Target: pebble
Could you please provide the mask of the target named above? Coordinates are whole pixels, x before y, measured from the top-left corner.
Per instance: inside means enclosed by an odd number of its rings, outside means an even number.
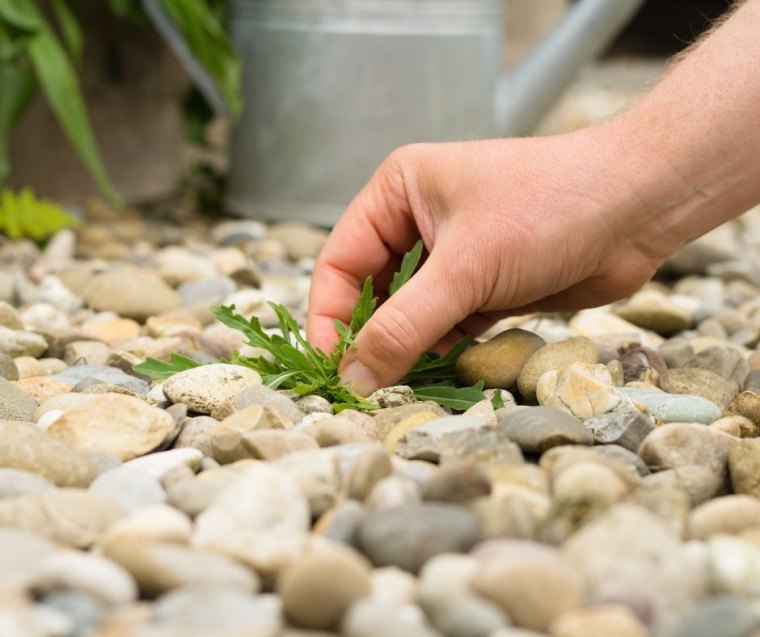
[[[475,433],[479,433],[491,427],[491,419],[489,414],[463,414],[456,416],[450,416],[424,422],[412,428],[401,437],[395,446],[396,453],[403,458],[425,460],[435,462],[439,460],[441,456],[460,446],[462,442]]]
[[[732,486],[735,493],[746,494],[756,497],[760,497],[760,441],[750,439],[742,441],[729,451],[728,464]]]
[[[407,404],[412,404],[416,402],[416,397],[411,387],[404,385],[397,385],[378,389],[367,397],[368,401],[377,405],[381,408],[387,408],[398,407]]]
[[[636,453],[643,439],[655,429],[654,420],[651,416],[646,415],[634,408],[625,408],[584,420],[584,426],[591,431],[594,437],[594,442],[598,444],[617,444]]]
[[[722,416],[722,410],[718,405],[700,396],[690,395],[677,395],[631,387],[623,387],[618,390],[631,399],[636,407],[645,413],[651,415],[658,424],[667,423],[689,422],[709,424]]]
[[[649,633],[647,629],[630,609],[622,605],[610,604],[601,604],[593,607],[576,609],[563,613],[554,620],[550,626],[548,631],[551,637],[648,637]]]
[[[21,421],[32,421],[37,404],[31,396],[13,383],[1,378],[0,379],[0,420]]]
[[[0,525],[40,534],[60,543],[80,548],[89,548],[107,528],[124,516],[124,511],[120,505],[100,495],[79,489],[68,488],[42,492],[0,501]]]
[[[461,382],[468,386],[483,380],[486,387],[513,390],[517,385],[517,379],[526,363],[535,352],[547,343],[535,333],[517,328],[504,331],[485,342],[471,347],[460,355],[456,362],[457,374]]]
[[[743,384],[750,371],[748,362],[738,347],[717,345],[709,347],[698,352],[690,359],[686,361],[679,367],[705,369],[716,373],[727,380],[734,381],[740,388]]]
[[[130,573],[136,582],[142,596],[153,598],[174,589],[195,584],[216,584],[234,587],[253,593],[258,591],[260,584],[258,579],[253,572],[222,555],[175,544],[128,540],[108,543],[104,548],[104,555]]]
[[[624,407],[631,403],[628,399],[615,391],[609,370],[605,365],[597,364],[572,363],[561,370],[549,370],[540,377],[536,390],[537,402],[543,406],[564,409],[580,420],[592,418]]]
[[[166,494],[158,479],[137,469],[131,468],[125,465],[102,473],[93,481],[89,488],[90,492],[101,495],[117,503],[128,513],[151,505],[164,503],[166,499]]]
[[[127,469],[132,469],[154,478],[160,480],[176,469],[187,467],[193,472],[198,471],[201,467],[203,455],[198,449],[173,449],[155,453],[128,461],[123,465]]]
[[[760,594],[760,547],[756,543],[744,539],[726,535],[717,535],[707,540],[710,585],[714,591],[731,593],[754,599]]]
[[[36,474],[60,487],[86,487],[96,478],[96,469],[85,454],[40,431],[31,423],[0,421],[0,467],[21,470]]]
[[[336,629],[340,626],[344,613],[353,603],[370,594],[369,563],[353,549],[338,545],[332,545],[312,552],[301,561],[287,568],[278,578],[277,589],[282,599],[284,613],[290,623],[305,628],[324,630]]]
[[[424,485],[422,492],[423,500],[457,503],[465,504],[479,497],[490,495],[491,489],[491,483],[486,473],[474,463],[465,461],[451,461],[438,468]]]
[[[222,419],[236,411],[244,410],[249,407],[259,405],[270,408],[295,425],[302,420],[305,414],[291,399],[276,391],[264,385],[258,384],[253,384],[234,396],[230,401],[211,413],[212,417]]]
[[[664,336],[669,336],[687,329],[691,324],[694,312],[675,302],[666,295],[654,290],[645,289],[635,294],[628,300],[613,307],[615,314],[621,318],[639,327],[656,332]]]
[[[395,566],[416,574],[428,559],[442,553],[454,551],[466,551],[474,544],[478,536],[477,518],[467,509],[459,505],[439,503],[426,503],[375,510],[369,513],[363,522],[359,531],[359,546],[376,566]]]
[[[402,608],[392,606],[370,599],[365,599],[357,602],[348,609],[341,627],[341,634],[347,637],[383,637],[390,635],[397,637],[441,637],[439,633],[430,628],[421,618],[417,608],[413,606]],[[323,637],[323,634],[308,633],[296,637]]]
[[[716,404],[722,411],[726,410],[738,393],[737,384],[733,381],[729,381],[712,371],[695,367],[693,368],[682,368],[670,370],[660,376],[659,385],[665,391],[672,394],[683,394],[700,396]]]
[[[139,542],[144,541],[164,542],[178,544],[188,544],[191,538],[193,527],[191,520],[185,515],[176,509],[164,504],[155,504],[142,507],[135,510],[125,517],[112,524],[99,539],[99,544],[106,545],[114,542],[126,540]]]
[[[90,395],[80,394],[76,405],[63,411],[46,429],[47,434],[83,451],[109,453],[123,460],[129,460],[155,450],[175,430],[175,424],[171,416],[165,411],[148,405],[138,398],[118,394]],[[42,412],[51,405],[52,399],[39,407]]]
[[[40,476],[30,472],[18,469],[8,468],[0,468],[0,500],[40,492],[56,488],[51,482]]]
[[[706,540],[710,537],[718,534],[737,535],[743,531],[755,527],[760,527],[760,500],[750,495],[729,495],[716,498],[702,504],[691,511],[688,522],[689,537],[698,540]]]
[[[521,395],[529,402],[535,402],[537,385],[541,376],[546,372],[552,370],[559,371],[565,367],[577,362],[581,363],[596,364],[598,360],[598,355],[596,347],[592,341],[584,337],[577,337],[554,343],[550,343],[542,347],[532,354],[519,373],[517,385]]]
[[[78,365],[59,371],[52,376],[53,380],[65,383],[73,387],[86,380],[96,380],[108,385],[121,386],[139,396],[144,397],[148,394],[148,385],[145,381],[126,373],[120,369],[106,365],[87,365]]]
[[[48,344],[44,337],[39,334],[0,326],[0,352],[5,354],[13,358],[28,356],[35,358],[39,358],[48,348]]]
[[[5,527],[0,529],[0,588],[4,590],[25,590],[33,580],[47,556],[56,551],[56,546],[49,540],[37,534],[27,531]],[[0,593],[0,608],[2,608],[3,600]]]
[[[185,403],[188,408],[201,414],[210,414],[249,386],[261,384],[261,377],[257,372],[238,365],[220,363],[198,367],[181,372],[174,375],[164,382],[163,390],[167,398],[174,403]]]
[[[732,595],[719,595],[706,601],[683,617],[673,628],[666,633],[665,637],[714,637],[718,634],[722,637],[752,637],[760,627],[760,617],[747,601]]]
[[[578,419],[563,410],[552,407],[525,407],[506,414],[499,420],[497,430],[505,434],[526,453],[541,453],[553,447],[568,444],[582,444],[589,445],[593,444],[593,436]]]

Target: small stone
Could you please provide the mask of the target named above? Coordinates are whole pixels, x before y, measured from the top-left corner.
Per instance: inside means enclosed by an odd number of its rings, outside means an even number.
[[[420,488],[417,483],[407,478],[396,476],[394,475],[380,480],[376,483],[365,500],[367,507],[373,510],[385,509],[389,509],[401,506],[417,504],[421,501],[421,495]]]
[[[105,472],[98,476],[90,486],[90,491],[103,496],[119,504],[128,513],[150,505],[161,504],[166,501],[166,495],[159,481],[154,477],[135,469],[124,466]]]
[[[385,446],[389,453],[395,453],[398,442],[413,430],[428,422],[434,421],[441,418],[439,413],[432,411],[419,411],[408,416],[397,423],[385,436],[383,441]]]
[[[720,493],[725,493],[725,479],[706,466],[696,465],[687,465],[681,467],[659,471],[652,473],[644,478],[643,485],[648,489],[656,489],[677,490],[687,496],[691,506],[696,506]]]
[[[38,404],[40,404],[51,398],[70,392],[73,389],[68,384],[46,377],[32,377],[14,382],[16,387],[22,391],[31,398]]]
[[[733,381],[728,381],[714,372],[699,368],[681,368],[670,370],[660,376],[659,382],[662,389],[670,394],[683,394],[700,396],[712,402],[725,411],[737,394],[737,384]]]
[[[426,422],[408,431],[398,442],[396,446],[396,453],[402,457],[410,459],[421,459],[435,462],[474,434],[490,430],[492,415],[488,414],[462,414],[455,416],[450,416]]]
[[[37,405],[33,398],[13,383],[0,378],[0,419],[5,420],[27,421],[32,421]]]
[[[123,509],[116,503],[99,495],[82,490],[69,488],[54,490],[0,501],[0,526],[4,526],[38,533],[59,542],[80,548],[87,548],[93,544],[102,532],[124,515]]]
[[[348,497],[361,502],[365,500],[373,488],[379,481],[393,473],[393,468],[390,456],[384,448],[373,445],[361,454],[357,459],[348,478]]]
[[[457,374],[461,382],[469,386],[483,379],[485,387],[513,390],[517,385],[517,380],[523,368],[534,353],[546,344],[543,338],[532,332],[517,328],[504,331],[485,342],[471,347],[459,356],[456,363]]]
[[[285,471],[297,481],[303,494],[307,498],[312,516],[320,516],[337,503],[341,493],[342,477],[345,469],[341,467],[340,449],[344,449],[350,454],[360,455],[362,450],[369,448],[369,445],[347,445],[331,448],[301,451],[287,455],[278,460],[277,466]]]
[[[504,433],[526,453],[541,453],[553,447],[566,444],[581,444],[590,445],[594,443],[592,435],[579,420],[565,411],[551,407],[526,407],[510,412],[500,419],[496,429]]]
[[[325,399],[320,396],[310,395],[299,399],[294,404],[305,414],[324,413],[329,414],[333,413],[332,405]]]
[[[63,360],[69,365],[85,364],[86,365],[106,365],[110,352],[110,348],[104,343],[99,341],[85,340],[67,343],[63,351]]]
[[[145,381],[126,373],[120,369],[107,365],[78,365],[62,370],[58,370],[51,379],[66,383],[73,387],[86,380],[93,381],[99,381],[107,385],[121,386],[139,396],[144,397],[148,392],[148,385]]]
[[[716,596],[704,601],[701,605],[691,611],[680,620],[675,627],[666,633],[664,637],[714,637],[718,634],[722,637],[752,637],[760,627],[760,621],[756,612],[747,601],[735,596],[725,594]]]
[[[242,447],[252,459],[277,460],[289,454],[307,450],[319,449],[319,445],[311,436],[293,431],[268,429],[247,432],[242,435],[241,442]]]
[[[377,434],[379,440],[384,440],[395,427],[404,420],[409,417],[419,413],[431,413],[439,418],[450,415],[434,402],[424,402],[422,403],[416,403],[403,406],[377,410],[374,414],[374,422],[376,426]]]
[[[48,348],[48,344],[44,337],[39,334],[9,328],[0,326],[0,352],[5,354],[13,358],[29,356],[35,358],[40,357]]]
[[[552,623],[549,628],[549,634],[553,637],[648,637],[649,633],[647,629],[630,609],[624,606],[615,604],[602,604],[589,608],[583,608],[571,610],[560,615]]]
[[[327,630],[337,629],[346,610],[354,603],[370,594],[369,565],[364,558],[350,548],[337,545],[320,549],[308,555],[300,562],[285,570],[279,578],[277,588],[283,602],[283,610],[285,615],[292,624],[306,628]]]
[[[389,408],[402,406],[402,405],[415,403],[417,400],[413,391],[410,387],[403,385],[398,385],[389,387],[381,388],[372,393],[367,399],[370,402],[378,405],[382,408]]]
[[[583,337],[577,337],[556,343],[551,343],[542,347],[532,354],[520,372],[518,378],[518,387],[520,392],[525,399],[531,402],[536,401],[536,390],[540,377],[546,372],[552,370],[559,371],[570,364],[578,362],[592,364],[596,364],[598,360],[598,355],[596,347],[590,339]]]
[[[625,407],[629,402],[627,398],[615,391],[609,371],[605,365],[595,365],[580,363],[572,363],[560,371],[551,370],[542,375],[537,385],[536,392],[537,399],[540,405],[562,409],[581,420],[592,418]]]
[[[582,503],[586,506],[606,507],[622,499],[629,492],[629,487],[623,479],[610,468],[602,464],[590,462],[579,462],[568,467],[557,474],[552,483],[552,490],[556,504]]]
[[[728,495],[711,500],[695,508],[690,515],[688,525],[690,539],[705,540],[714,535],[720,534],[737,535],[747,529],[760,526],[760,502],[757,498],[747,495]]]
[[[760,393],[753,391],[743,391],[736,396],[728,407],[728,412],[732,414],[737,414],[746,418],[756,425],[760,425]]]
[[[186,420],[178,437],[175,443],[175,448],[191,448],[198,449],[205,456],[211,456],[213,453],[213,448],[211,440],[213,431],[220,422],[208,416],[197,416]]]
[[[710,571],[710,581],[712,589],[717,592],[725,592],[737,594],[751,599],[757,597],[760,592],[760,546],[753,542],[727,535],[716,535],[707,541],[708,556]]]
[[[288,222],[279,223],[269,227],[266,238],[277,240],[283,244],[290,259],[297,260],[304,258],[316,258],[321,250],[327,238],[327,234],[325,231],[303,223]]]
[[[277,412],[285,419],[295,424],[301,421],[305,415],[290,398],[262,384],[249,386],[211,414],[213,418],[223,419],[235,412],[257,405],[269,408]]]
[[[734,382],[741,388],[750,370],[745,357],[736,346],[719,346],[715,345],[700,351],[681,366],[685,368],[699,368],[708,370],[718,374],[725,379]]]
[[[0,468],[0,500],[20,496],[46,491],[56,488],[53,484],[44,478],[31,472],[9,468]]]
[[[193,472],[199,471],[203,457],[201,452],[195,449],[171,449],[171,450],[155,453],[128,461],[124,465],[125,468],[139,471],[156,479],[161,480],[170,472],[180,467],[187,467]]]
[[[728,458],[728,466],[734,493],[750,495],[760,499],[760,441],[749,439],[742,441],[729,451]]]
[[[127,540],[107,544],[104,549],[105,556],[118,564],[129,572],[138,584],[142,596],[152,598],[174,589],[195,584],[219,584],[237,588],[253,593],[257,592],[260,585],[257,577],[248,569],[222,555],[198,550],[175,544]]]
[[[484,560],[480,563],[480,567],[472,582],[472,587],[475,592],[496,603],[520,626],[536,630],[546,630],[553,620],[563,612],[580,607],[583,602],[583,590],[581,582],[576,574],[556,557],[526,555],[522,557],[502,557],[496,556],[488,561]]]
[[[0,467],[22,470],[36,474],[60,487],[87,487],[96,477],[96,469],[85,454],[40,431],[31,423],[0,421]]]
[[[424,486],[422,492],[423,499],[430,501],[436,501],[458,503],[467,503],[479,497],[489,495],[491,491],[491,485],[487,475],[476,465],[470,462],[462,461],[452,461],[438,468]]]
[[[740,415],[727,415],[711,423],[710,426],[740,438],[754,438],[760,430],[760,428],[750,419]]]
[[[476,542],[478,531],[476,517],[465,508],[457,505],[438,503],[426,503],[372,511],[365,519],[360,529],[359,540],[361,548],[377,567],[395,565],[414,574],[430,558],[441,553],[467,550]]]
[[[626,408],[592,418],[584,421],[584,426],[593,433],[595,443],[601,444],[616,444],[636,452],[644,438],[655,429],[653,418],[642,414],[639,410],[632,408]]]
[[[296,479],[280,468],[262,463],[258,463],[245,470],[214,498],[210,506],[197,517],[193,542],[201,546],[237,532],[271,532],[283,535],[304,533],[309,529],[310,523],[309,507]]]
[[[76,448],[86,451],[109,453],[123,460],[128,460],[145,454],[157,448],[174,430],[175,424],[171,416],[163,410],[148,405],[138,398],[115,394],[93,395],[80,394],[76,396],[79,404],[70,409],[66,409],[46,430],[48,434]],[[39,408],[42,413],[52,405],[52,401],[48,401]]]
[[[676,303],[667,296],[654,290],[642,290],[633,295],[630,299],[613,307],[614,314],[644,329],[651,330],[666,337],[679,332],[688,329],[691,323],[693,312]]]
[[[65,619],[68,633],[75,635],[87,635],[95,631],[104,620],[108,610],[106,604],[98,598],[83,592],[74,590],[60,590],[49,593],[40,600],[40,607],[44,608],[49,622],[51,614],[59,619]]]
[[[431,629],[425,621],[418,607],[411,605],[407,605],[403,607],[392,606],[370,598],[357,601],[347,611],[341,626],[341,635],[348,637],[385,637],[389,635],[396,637],[440,637],[440,633]],[[328,634],[309,632],[308,634],[287,636],[288,637],[329,637]]]
[[[10,381],[14,381],[19,380],[19,371],[14,359],[7,354],[0,352],[0,378]]]
[[[183,402],[191,409],[202,414],[209,414],[251,385],[261,385],[261,378],[258,373],[240,365],[226,364],[211,364],[187,370],[176,374],[165,381],[163,386],[166,397],[174,403]]]
[[[678,337],[666,341],[659,346],[657,352],[665,363],[668,368],[673,368],[684,367],[694,355],[694,350],[690,342],[684,338]]]
[[[38,594],[61,589],[73,589],[87,594],[111,605],[127,604],[137,599],[137,588],[133,579],[126,571],[113,562],[98,555],[73,551],[58,551],[49,555],[43,560],[31,586]]]
[[[694,557],[660,518],[642,508],[628,504],[621,504],[613,507],[604,515],[583,527],[562,546],[564,560],[583,581],[588,603],[621,603],[630,608],[655,633],[670,626],[703,599],[707,592],[707,574],[703,564]]]
[[[328,416],[302,430],[314,439],[320,447],[328,447],[345,444],[358,443],[367,443],[372,441],[363,430],[360,426],[344,416],[339,415],[335,416]]]
[[[101,311],[112,311],[123,317],[143,321],[151,316],[158,315],[181,306],[182,301],[178,294],[154,273],[136,268],[130,267],[110,270],[94,275],[81,291],[81,296],[91,308]]]
[[[111,525],[99,540],[99,545],[104,545],[125,540],[141,542],[145,541],[154,542],[166,542],[176,544],[188,544],[192,533],[192,522],[187,516],[172,507],[163,504],[149,505],[134,511],[124,518]]]
[[[645,413],[652,416],[658,424],[686,422],[709,424],[722,416],[722,409],[714,403],[700,396],[669,394],[663,392],[644,390],[632,387],[623,387],[618,390],[631,399],[636,407]]]

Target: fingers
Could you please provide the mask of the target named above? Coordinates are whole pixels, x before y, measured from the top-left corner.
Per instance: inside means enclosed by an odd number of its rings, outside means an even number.
[[[452,325],[456,325],[470,313],[468,294],[458,294],[457,284],[446,277],[452,270],[434,253],[412,279],[378,309],[356,338],[356,348],[348,351],[341,366],[340,373],[343,382],[350,383],[354,391],[366,396],[380,387],[387,386],[395,382],[414,364],[421,354],[437,343],[449,333]]]
[[[367,185],[350,204],[332,232],[315,265],[310,292],[307,326],[307,336],[314,345],[329,352],[338,338],[333,325],[335,319],[347,322],[350,318],[352,309],[358,297],[365,278],[385,271],[396,263],[397,257],[409,249],[419,237],[406,197],[403,170],[396,155],[392,155],[378,170]]]

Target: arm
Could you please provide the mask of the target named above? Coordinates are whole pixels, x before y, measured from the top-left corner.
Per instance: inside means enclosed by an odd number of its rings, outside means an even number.
[[[478,333],[505,314],[572,309],[604,304],[628,295],[645,283],[665,258],[681,246],[760,201],[760,0],[748,0],[721,26],[667,73],[664,79],[635,106],[611,122],[561,136],[408,146],[394,151],[348,207],[321,253],[314,272],[308,320],[308,336],[316,345],[329,349],[335,340],[332,319],[347,320],[364,278],[371,273],[383,287],[403,254],[421,236],[430,255],[411,281],[381,306],[356,339],[341,368],[343,378],[364,394],[398,379],[425,349],[444,345],[463,332]]]

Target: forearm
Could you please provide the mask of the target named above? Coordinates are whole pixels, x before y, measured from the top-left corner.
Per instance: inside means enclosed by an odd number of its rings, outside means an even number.
[[[630,175],[623,190],[635,201],[639,211],[638,222],[658,256],[665,257],[684,244],[760,202],[760,0],[748,0],[720,27],[713,32],[668,71],[664,79],[637,104],[608,127],[620,154],[621,180]]]

